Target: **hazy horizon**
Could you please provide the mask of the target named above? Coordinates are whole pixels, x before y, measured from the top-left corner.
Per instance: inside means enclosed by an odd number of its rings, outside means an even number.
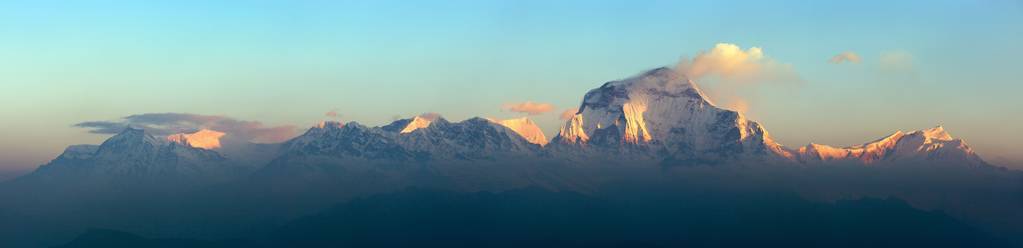
[[[912,131],[942,125],[955,137],[967,141],[984,159],[996,164],[1023,170],[1023,155],[1016,152],[1023,136],[1011,123],[1023,123],[1023,100],[1016,98],[1023,72],[1014,68],[1023,54],[1023,5],[1016,1],[796,2],[682,3],[494,1],[431,3],[371,2],[256,2],[245,4],[176,1],[114,4],[90,1],[63,3],[17,1],[0,3],[0,83],[1,114],[7,118],[0,134],[0,180],[33,169],[55,157],[70,144],[98,144],[108,137],[74,125],[86,122],[118,122],[129,116],[150,113],[184,113],[208,116],[223,116],[258,128],[291,127],[293,136],[323,120],[356,121],[372,127],[423,113],[438,113],[455,122],[476,116],[504,119],[526,116],[538,123],[549,140],[558,132],[561,112],[578,107],[584,93],[606,82],[626,78],[650,69],[694,62],[700,57],[738,59],[755,67],[727,68],[704,72],[696,80],[719,106],[740,110],[763,125],[779,143],[793,148],[812,142],[844,147],[868,142],[898,131]],[[731,53],[717,44],[734,44],[741,56]],[[280,141],[280,134],[262,138]]]

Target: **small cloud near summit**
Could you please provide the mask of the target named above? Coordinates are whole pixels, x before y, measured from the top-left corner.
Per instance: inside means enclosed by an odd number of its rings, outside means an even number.
[[[280,142],[296,136],[298,131],[296,127],[291,125],[268,126],[258,121],[252,121],[240,120],[224,116],[181,113],[145,113],[124,117],[119,120],[109,121],[90,121],[78,123],[72,126],[88,129],[90,133],[105,134],[116,134],[128,127],[141,128],[154,135],[169,135],[183,133],[191,133],[205,128],[222,132],[234,139],[264,143]]]
[[[728,109],[744,114],[748,113],[750,105],[744,100],[740,99],[736,99],[736,100],[729,102],[727,106],[724,108]]]
[[[567,109],[560,114],[559,118],[562,120],[569,120],[573,118],[578,111],[578,108],[569,108],[571,109]]]
[[[530,101],[519,103],[510,103],[504,104],[503,109],[514,112],[523,113],[530,115],[537,115],[549,112],[553,110],[554,106],[550,104],[546,103],[538,103]]]
[[[829,63],[836,64],[840,64],[848,62],[849,63],[859,63],[862,61],[861,57],[857,54],[853,52],[849,51],[846,51],[832,57],[829,61]]]
[[[717,104],[742,112],[748,111],[749,103],[756,103],[750,99],[755,98],[759,92],[768,87],[792,87],[801,85],[804,81],[791,64],[780,62],[766,55],[763,48],[757,47],[751,47],[744,49],[736,44],[726,43],[719,43],[709,50],[703,51],[692,58],[683,57],[676,66],[678,72],[682,73],[697,84],[704,93],[706,93],[712,103]]]
[[[419,115],[418,116],[418,117],[431,121],[441,118],[441,114],[434,112],[427,112]]]
[[[334,109],[332,109],[324,114],[326,115],[324,116],[334,118],[339,118],[340,116],[336,108]]]
[[[709,76],[717,76],[723,79],[734,81],[738,83],[756,83],[768,81],[800,81],[799,77],[795,72],[791,65],[778,62],[764,55],[763,49],[759,47],[751,47],[745,50],[737,45],[728,43],[718,43],[710,50],[701,52],[691,59],[683,58],[677,65],[678,70],[694,81]]]

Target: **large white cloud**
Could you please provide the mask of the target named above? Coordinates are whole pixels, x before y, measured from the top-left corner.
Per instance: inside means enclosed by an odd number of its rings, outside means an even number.
[[[737,45],[728,43],[718,43],[711,50],[702,52],[691,59],[682,59],[678,65],[678,70],[693,80],[698,80],[710,76],[717,76],[738,83],[758,83],[772,81],[799,81],[798,77],[791,65],[780,63],[764,55],[763,48],[753,47],[744,50]]]

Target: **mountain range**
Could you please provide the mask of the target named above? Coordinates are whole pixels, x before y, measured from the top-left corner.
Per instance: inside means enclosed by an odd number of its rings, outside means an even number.
[[[550,140],[528,117],[505,120],[474,118],[454,122],[433,114],[424,114],[373,127],[354,122],[324,121],[282,143],[264,144],[236,140],[225,130],[203,129],[161,136],[140,128],[127,128],[98,145],[71,145],[61,155],[27,175],[0,184],[0,217],[0,243],[14,243],[13,247],[47,247],[70,241],[90,228],[121,230],[152,237],[177,237],[220,240],[233,237],[263,234],[300,217],[312,215],[340,203],[417,188],[461,193],[498,192],[527,188],[556,192],[574,192],[591,197],[615,195],[629,197],[603,208],[617,209],[644,201],[655,206],[664,202],[643,195],[660,191],[665,195],[697,193],[683,204],[643,218],[658,218],[738,191],[756,195],[774,192],[794,193],[808,200],[828,202],[869,197],[902,199],[916,209],[944,211],[954,218],[1006,237],[1022,237],[1019,192],[1022,174],[986,163],[963,140],[954,138],[942,127],[893,134],[861,145],[840,148],[815,143],[791,148],[777,143],[764,126],[738,112],[715,106],[693,81],[672,69],[658,68],[624,79],[608,82],[586,93],[578,109]],[[524,200],[543,210],[559,199],[543,196]],[[393,210],[417,210],[423,200],[398,200]],[[717,223],[718,218],[730,218],[732,213],[721,213],[706,223]],[[469,204],[487,209],[490,199]],[[582,210],[596,206],[582,203]]]
[[[76,180],[111,180],[121,178],[144,182],[167,180],[202,183],[227,180],[262,169],[303,166],[326,167],[359,164],[391,165],[424,164],[440,164],[452,162],[494,162],[503,160],[542,159],[582,164],[598,161],[665,166],[715,165],[732,163],[809,165],[846,164],[878,165],[911,162],[954,164],[972,167],[991,167],[962,140],[954,138],[940,126],[913,132],[899,132],[862,145],[841,148],[818,144],[789,148],[775,142],[763,125],[748,119],[742,113],[715,106],[692,80],[672,69],[658,68],[621,80],[609,82],[586,93],[578,110],[560,129],[559,133],[549,141],[535,124],[527,118],[504,120],[473,118],[453,123],[439,116],[417,116],[377,127],[369,127],[358,123],[323,122],[299,136],[280,144],[221,145],[220,139],[225,133],[206,129],[160,137],[151,135],[144,130],[129,128],[98,145],[72,145],[55,159],[23,178],[37,180],[61,180],[66,177]],[[245,154],[261,154],[262,159],[253,159]]]

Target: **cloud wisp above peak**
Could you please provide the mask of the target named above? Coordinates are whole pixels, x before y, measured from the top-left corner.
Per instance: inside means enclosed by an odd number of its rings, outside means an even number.
[[[418,117],[426,120],[433,121],[443,117],[442,116],[442,115],[436,112],[426,112],[416,116]]]
[[[676,70],[695,82],[709,97],[712,102],[742,112],[747,112],[754,101],[750,98],[755,98],[768,84],[772,87],[785,86],[797,86],[802,84],[803,80],[791,64],[779,62],[765,55],[764,50],[759,47],[751,47],[744,50],[739,45],[728,43],[719,43],[709,50],[703,51],[691,59],[683,57],[676,66]]]
[[[525,102],[517,103],[507,103],[503,105],[503,109],[509,111],[520,113],[524,113],[530,115],[536,115],[543,114],[554,110],[554,106],[548,103],[540,103],[529,101]]]
[[[578,112],[578,108],[571,108],[565,110],[560,114],[559,119],[564,120],[568,120],[572,119],[574,115]]]
[[[862,59],[858,54],[851,51],[847,51],[836,55],[829,59],[829,63],[835,64],[852,63],[859,63],[863,60]]]
[[[737,45],[729,43],[718,43],[711,49],[700,53],[691,59],[684,58],[678,63],[677,68],[679,72],[683,73],[691,79],[696,80],[711,76],[717,76],[724,80],[742,83],[756,83],[770,81],[800,81],[800,77],[796,74],[791,65],[778,62],[764,55],[763,49],[758,47],[751,47],[745,50]]]
[[[338,118],[342,116],[338,113],[338,109],[332,109],[330,110],[324,114],[327,117],[334,118]]]
[[[169,135],[183,133],[190,133],[203,129],[207,129],[225,133],[229,137],[233,139],[262,143],[272,143],[285,141],[297,135],[298,129],[291,125],[268,126],[258,121],[252,121],[240,120],[224,116],[214,115],[205,115],[185,113],[146,113],[127,116],[115,121],[88,121],[75,124],[72,126],[88,129],[90,133],[103,134],[116,134],[129,127],[143,129],[155,135]]]
[[[879,65],[882,71],[888,73],[899,73],[910,72],[914,71],[914,60],[913,55],[908,52],[904,51],[890,51],[880,54]]]

